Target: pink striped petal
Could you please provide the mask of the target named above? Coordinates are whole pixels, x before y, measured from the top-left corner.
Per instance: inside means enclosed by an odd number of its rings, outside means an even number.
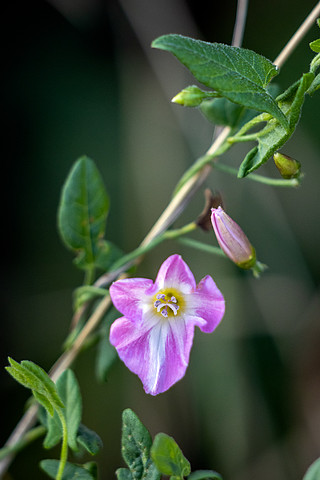
[[[215,329],[222,319],[225,312],[225,302],[222,294],[216,285],[211,276],[208,275],[200,281],[195,292],[188,296],[188,307],[186,315],[190,320],[193,319],[193,321],[204,333],[210,333]]]
[[[117,350],[120,358],[131,371],[138,375],[142,382],[146,393],[156,395],[165,391],[184,376],[188,364],[190,352],[193,340],[194,328],[193,324],[186,326],[183,319],[175,319],[171,322],[167,321],[159,321],[154,318],[138,327],[125,317],[117,319],[112,325],[110,332],[110,342]]]
[[[153,286],[153,280],[141,278],[127,278],[129,279],[118,280],[111,285],[109,290],[112,301],[116,309],[132,321],[141,322],[143,314],[148,306],[150,296],[145,293]]]
[[[196,289],[196,284],[195,279],[189,267],[183,260],[180,255],[175,254],[167,258],[163,263],[160,268],[156,279],[155,284],[159,289],[166,288],[175,288],[184,293],[189,293]]]

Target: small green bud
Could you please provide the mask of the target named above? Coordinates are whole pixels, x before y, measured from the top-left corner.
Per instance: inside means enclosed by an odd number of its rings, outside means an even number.
[[[279,153],[275,153],[273,158],[276,166],[278,169],[282,177],[286,179],[298,178],[300,176],[300,172],[301,166],[300,162],[286,155]]]
[[[203,100],[210,98],[220,96],[216,92],[204,91],[194,85],[187,87],[177,94],[172,100],[173,103],[179,104],[183,106],[192,107],[196,107],[201,104]]]

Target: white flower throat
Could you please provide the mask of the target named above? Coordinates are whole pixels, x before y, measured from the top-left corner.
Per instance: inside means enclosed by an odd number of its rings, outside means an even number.
[[[179,309],[178,301],[174,295],[168,295],[161,293],[156,295],[156,301],[154,302],[154,306],[157,310],[157,312],[160,312],[163,317],[167,318],[169,314],[173,312],[174,316],[175,314],[176,316]]]

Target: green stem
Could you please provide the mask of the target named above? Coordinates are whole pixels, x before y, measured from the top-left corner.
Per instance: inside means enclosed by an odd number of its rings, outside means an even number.
[[[62,480],[63,472],[67,461],[68,453],[68,438],[66,421],[62,411],[62,409],[58,409],[56,410],[62,425],[62,431],[63,435],[62,440],[62,444],[60,458],[59,468],[57,473],[56,480]]]
[[[42,426],[39,426],[34,428],[25,434],[23,438],[18,442],[10,446],[4,447],[0,450],[0,460],[1,460],[11,453],[16,453],[18,452],[37,439],[45,434],[46,430],[46,428]]]
[[[95,269],[96,268],[92,267],[86,270],[85,269],[84,285],[87,286],[91,285],[92,284],[94,280]]]
[[[208,253],[220,256],[227,258],[223,251],[218,247],[211,245],[206,244],[196,240],[189,238],[180,238],[179,237],[178,242],[182,244],[205,252]]]
[[[296,187],[300,185],[299,179],[295,178],[291,179],[276,179],[255,174],[253,173],[245,177],[252,180],[258,182],[268,185],[280,187]],[[218,170],[237,176],[238,170],[232,167],[228,166],[224,164],[215,163],[214,166]]]
[[[116,270],[120,268],[124,265],[133,261],[153,248],[164,241],[170,239],[174,239],[191,232],[197,228],[197,225],[193,222],[192,222],[178,229],[165,231],[162,235],[160,235],[147,244],[139,247],[128,254],[123,256],[123,257],[112,265],[110,271]]]

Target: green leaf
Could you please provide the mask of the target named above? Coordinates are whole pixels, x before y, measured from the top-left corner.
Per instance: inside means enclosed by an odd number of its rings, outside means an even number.
[[[253,51],[217,43],[209,43],[175,34],[169,34],[158,38],[151,43],[153,47],[168,51],[177,57],[180,62],[186,66],[201,83],[213,89],[220,95],[234,102],[256,110],[269,113],[277,119],[283,127],[287,128],[287,120],[275,101],[265,88],[270,81],[278,72],[276,67],[269,60]]]
[[[97,267],[104,271],[108,271],[113,263],[120,259],[124,255],[123,251],[111,242],[103,239],[99,241],[97,255],[95,263]]]
[[[120,468],[116,470],[116,475],[118,480],[133,480],[133,479],[132,475],[129,469],[125,468]]]
[[[96,480],[96,476],[93,476],[87,469],[82,466],[73,464],[67,461],[63,473],[62,480]],[[46,473],[47,473],[50,478],[56,479],[57,474],[60,462],[57,460],[51,459],[41,460],[40,465],[41,469]]]
[[[320,39],[318,39],[310,43],[309,44],[309,45],[311,49],[312,50],[317,53],[319,53],[320,51]]]
[[[319,480],[320,476],[320,458],[318,458],[318,459],[314,461],[308,469],[303,478],[303,480]]]
[[[76,440],[82,414],[82,400],[79,385],[74,373],[71,369],[67,369],[61,374],[56,383],[58,391],[65,405],[65,416],[68,434],[68,444],[72,450],[77,450],[78,448]]]
[[[58,393],[54,383],[43,369],[31,361],[25,360],[20,364],[9,357],[10,367],[6,367],[6,370],[20,383],[27,388],[30,388],[37,401],[44,406],[44,408],[48,411],[49,415],[53,415],[54,410],[60,409],[64,407],[64,405]]]
[[[150,450],[152,442],[150,434],[132,410],[127,409],[123,411],[122,417],[123,421],[122,428],[122,455],[131,472],[133,479],[138,480],[160,480],[160,474],[152,461],[150,457]]]
[[[158,470],[162,473],[169,476],[176,476],[177,478],[181,478],[190,474],[190,463],[184,456],[181,450],[173,438],[163,433],[158,433],[155,438],[151,450],[151,456]]]
[[[59,443],[62,437],[62,428],[61,421],[59,417],[55,411],[53,417],[45,416],[44,426],[45,425],[47,429],[47,433],[44,439],[43,444],[44,448],[48,449],[52,448]]]
[[[244,106],[236,104],[232,102],[225,98],[219,98],[217,99],[209,100],[202,102],[200,109],[206,118],[211,122],[216,125],[220,125],[234,127],[239,124],[239,120],[246,110]]]
[[[318,89],[319,91],[320,85],[320,72],[319,75],[318,73],[307,91],[308,94],[312,96]]]
[[[96,462],[90,461],[92,462],[87,462],[81,466],[89,472],[94,480],[97,480],[98,478],[98,467]]]
[[[222,480],[222,476],[218,473],[212,470],[199,470],[192,473],[188,476],[188,480],[208,480],[212,479],[217,480]]]
[[[303,105],[305,94],[314,79],[314,76],[311,72],[303,75],[301,79],[289,88],[281,95],[276,98],[283,112],[287,116],[289,127],[289,131],[285,130],[274,118],[267,119],[263,113],[251,121],[241,129],[235,137],[229,139],[230,142],[237,141],[249,141],[256,140],[259,144],[250,151],[249,151],[239,168],[238,177],[242,178],[257,169],[263,164],[279,149],[283,146],[293,133],[300,117],[302,105]],[[267,120],[267,124],[260,132],[250,135],[244,135],[248,129],[255,124]]]
[[[79,445],[80,445],[92,455],[96,455],[100,450],[103,446],[102,441],[98,434],[92,430],[91,430],[84,425],[80,424],[78,429],[77,436],[77,441]]]
[[[78,429],[80,424],[82,412],[82,406],[81,395],[78,383],[74,374],[69,368],[61,374],[56,383],[57,389],[65,405],[64,414],[66,421],[68,436],[68,444],[71,449],[75,451],[78,451],[77,439]],[[62,425],[56,412],[53,417],[47,419],[47,424],[48,432],[44,442],[45,448],[50,448],[57,444],[62,437]]]
[[[97,351],[96,363],[95,368],[96,375],[98,380],[102,382],[106,382],[108,377],[109,371],[111,367],[118,357],[116,350],[111,344],[109,340],[109,333],[111,325],[113,322],[119,315],[118,311],[113,307],[104,318],[100,332],[100,340],[98,344]]]
[[[104,237],[106,220],[109,209],[109,199],[107,194],[100,174],[92,160],[84,156],[79,159],[74,165],[69,174],[63,188],[58,213],[58,226],[61,237],[66,246],[77,254],[76,263],[79,268],[87,269],[93,267],[99,254],[99,241]]]

